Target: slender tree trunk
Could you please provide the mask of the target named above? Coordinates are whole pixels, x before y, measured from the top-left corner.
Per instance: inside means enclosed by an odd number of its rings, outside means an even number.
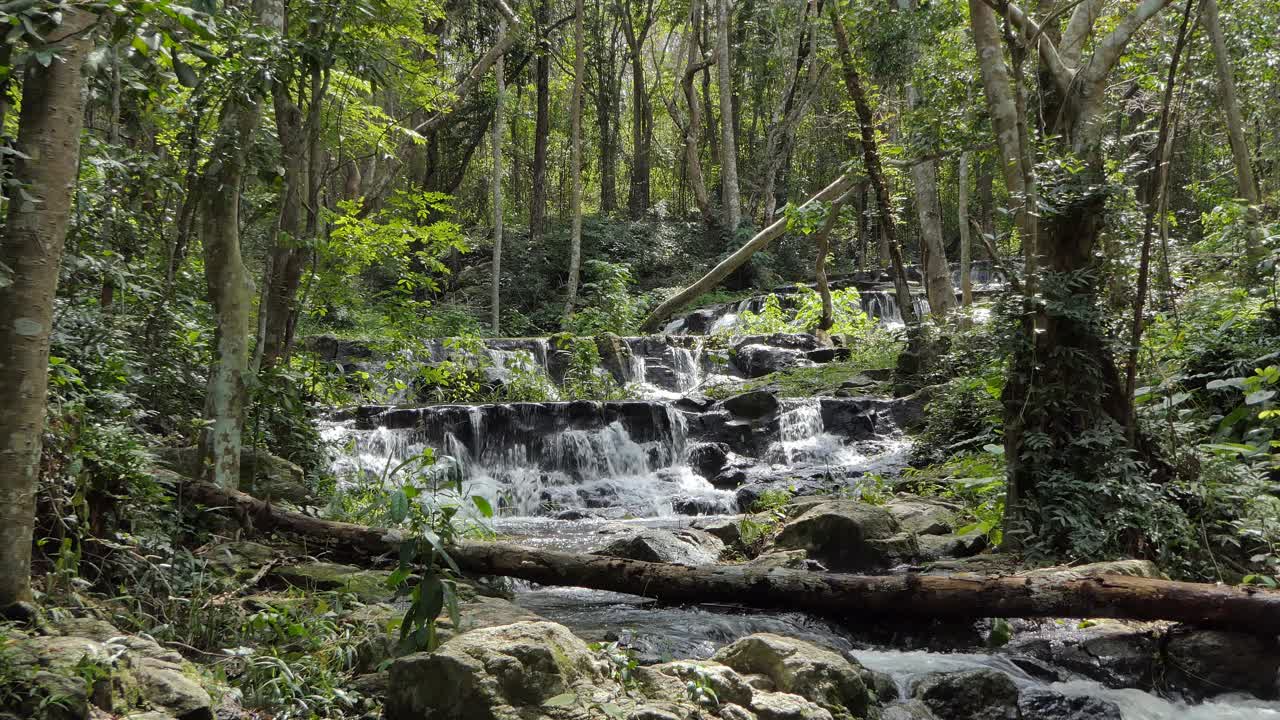
[[[709,233],[720,224],[713,210],[702,172],[699,145],[702,132],[702,109],[693,84],[696,75],[714,61],[702,58],[700,44],[698,40],[698,28],[701,22],[703,0],[692,0],[690,12],[690,30],[688,40],[687,64],[680,83],[688,110],[688,118],[683,128],[685,172],[705,230]]]
[[[582,110],[585,74],[585,57],[583,16],[584,12],[583,0],[575,0],[575,37],[574,80],[570,112],[571,117],[570,144],[571,204],[572,226],[571,230],[568,293],[565,310],[566,317],[572,313],[578,290],[581,256],[581,245],[583,220],[582,203],[583,190],[582,173]]]
[[[494,119],[491,131],[492,155],[491,190],[494,239],[491,274],[491,332],[496,336],[500,334],[500,304],[501,268],[503,237],[503,196],[502,189],[503,167],[502,145],[504,132],[503,125],[505,98],[504,56],[499,56],[493,66],[496,86],[496,93]],[[537,175],[538,171],[535,152],[535,178],[534,197],[539,198]],[[545,175],[545,140],[543,146],[543,172]],[[535,199],[534,210],[538,209]],[[531,225],[531,243],[533,230]]]
[[[1237,192],[1247,205],[1246,220],[1248,226],[1245,257],[1248,275],[1256,275],[1258,263],[1262,260],[1264,250],[1262,234],[1259,190],[1256,183],[1244,134],[1244,123],[1237,95],[1231,60],[1219,18],[1217,0],[1203,0],[1202,22],[1209,33],[1213,46],[1219,96],[1228,131],[1228,137],[1236,170]]]
[[[31,49],[54,51],[58,57],[45,68],[32,56],[25,66],[13,178],[24,190],[10,199],[0,254],[0,263],[12,273],[12,282],[0,286],[0,399],[0,610],[20,601],[30,601],[30,566],[47,394],[49,349],[53,310],[78,163],[83,111],[81,67],[92,46],[88,33],[98,18],[80,9],[69,9],[59,26],[47,32],[44,46]]]
[[[896,297],[904,323],[911,326],[917,322],[900,247],[897,240],[890,195],[885,180],[878,150],[872,113],[866,98],[851,52],[846,31],[836,3],[831,3],[830,8],[833,28],[847,91],[855,106],[855,111],[858,118],[864,165],[876,197],[880,230],[886,240],[892,265]]]
[[[960,265],[962,304],[966,306],[972,305],[973,293],[971,270],[971,243],[968,208],[969,198],[969,166],[970,154],[966,152],[960,155],[958,171],[958,222],[960,237]]]
[[[551,51],[549,34],[550,16],[550,0],[538,0],[535,19],[538,30],[538,54],[536,62],[536,111],[531,198],[529,214],[529,240],[531,247],[541,245],[545,229],[547,169],[547,149],[550,132],[550,116],[549,112]]]
[[[839,219],[842,208],[859,191],[855,186],[830,203],[825,219],[815,234],[816,247],[815,282],[822,304],[822,312],[816,331],[819,338],[829,343],[829,332],[834,325],[834,309],[826,269],[826,262],[830,248],[830,236]]]
[[[1127,429],[1129,439],[1132,444],[1136,439],[1138,429],[1134,396],[1136,385],[1138,359],[1144,324],[1145,305],[1149,282],[1151,247],[1156,215],[1159,210],[1167,181],[1168,171],[1166,146],[1172,141],[1170,136],[1173,99],[1179,62],[1188,34],[1193,0],[1187,0],[1180,28],[1171,58],[1163,95],[1156,146],[1153,151],[1147,181],[1146,205],[1140,255],[1138,280],[1135,294],[1127,363],[1125,392],[1129,410]],[[1207,5],[1214,0],[1205,0]]]
[[[721,123],[721,187],[725,230],[732,235],[736,231],[741,219],[741,202],[738,182],[734,111],[733,104],[733,74],[729,40],[730,32],[730,0],[716,0],[717,14],[717,70]]]
[[[650,189],[651,165],[652,113],[646,80],[644,60],[644,46],[653,22],[653,7],[651,3],[647,4],[639,26],[633,16],[631,0],[621,0],[619,6],[622,13],[622,25],[628,48],[628,57],[631,67],[632,93],[632,157],[628,201],[628,211],[631,218],[638,219],[647,212],[651,204]]]
[[[210,372],[205,407],[207,426],[201,438],[201,453],[206,465],[206,479],[232,490],[238,486],[249,360],[248,346],[253,286],[242,258],[239,215],[240,191],[247,153],[261,116],[261,98],[231,94],[223,108],[218,131],[200,183],[200,235],[204,251],[206,281],[216,320],[214,359]],[[278,35],[284,30],[284,10],[281,0],[259,0],[255,8],[262,26]]]

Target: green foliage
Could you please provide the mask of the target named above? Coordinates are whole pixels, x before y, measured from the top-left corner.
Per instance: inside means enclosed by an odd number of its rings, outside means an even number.
[[[959,535],[976,531],[983,533],[992,545],[999,545],[1003,539],[1003,520],[1006,492],[1003,449],[995,445],[987,445],[980,451],[973,451],[956,454],[942,462],[920,468],[908,468],[903,475],[914,492],[924,496],[936,497],[958,504],[963,508],[969,522],[956,530]]]
[[[941,462],[955,454],[1001,441],[998,435],[1002,422],[1003,407],[1000,402],[1004,379],[997,369],[989,369],[986,376],[960,376],[931,389],[925,425],[914,448],[915,457],[929,463]]]
[[[584,399],[601,401],[629,399],[630,395],[628,389],[617,382],[611,374],[601,368],[601,355],[597,344],[593,338],[566,337],[561,336],[552,340],[557,348],[571,353],[568,368],[561,386],[561,398],[566,399]]]
[[[565,321],[565,329],[577,335],[594,335],[607,332],[622,335],[635,334],[642,319],[642,302],[637,298],[633,297],[630,290],[633,279],[628,265],[597,260],[588,260],[583,265],[585,280],[581,293],[582,307],[577,308]]]

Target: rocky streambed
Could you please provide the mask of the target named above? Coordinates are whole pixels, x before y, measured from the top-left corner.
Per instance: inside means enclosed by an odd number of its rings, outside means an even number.
[[[439,652],[395,660],[386,678],[389,720],[462,717],[509,718],[609,716],[631,720],[682,718],[696,711],[730,720],[858,718],[1025,718],[1279,718],[1280,649],[1274,640],[1146,624],[1068,620],[949,624],[820,619],[793,612],[759,612],[724,606],[664,606],[637,597],[599,591],[513,583],[506,599],[487,598],[476,610],[479,628],[450,640]],[[521,544],[691,565],[735,561],[823,571],[1011,573],[1015,563],[988,551],[982,534],[960,532],[957,509],[937,500],[892,493],[892,478],[905,466],[910,445],[905,431],[925,412],[920,399],[861,395],[852,385],[838,396],[786,400],[762,390],[711,400],[676,383],[645,400],[353,408],[326,421],[325,436],[346,449],[334,467],[350,482],[383,482],[380,472],[426,447],[439,448],[457,468],[469,492],[485,496],[497,511],[492,530]],[[792,364],[830,361],[791,337],[736,339],[727,378],[750,377],[751,344]],[[1067,572],[1156,573],[1150,564],[1130,562]],[[645,368],[659,367],[661,355],[689,338],[650,342]]]

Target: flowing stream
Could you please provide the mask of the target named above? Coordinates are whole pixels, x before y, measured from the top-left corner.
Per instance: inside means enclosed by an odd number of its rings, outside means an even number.
[[[636,351],[622,373],[635,385],[649,389],[649,400],[617,403],[563,402],[367,410],[324,422],[323,436],[341,448],[334,467],[344,482],[384,483],[389,470],[429,446],[459,468],[467,491],[487,498],[498,514],[491,522],[496,531],[524,544],[577,552],[595,551],[617,535],[641,528],[676,529],[739,512],[735,491],[718,488],[689,466],[689,448],[743,429],[741,423],[716,410],[687,410],[674,399],[703,385],[715,370],[698,341]],[[646,662],[680,658],[706,658],[725,645],[752,633],[765,631],[808,640],[848,653],[870,668],[889,674],[906,694],[914,680],[929,673],[988,668],[1006,673],[1021,687],[1040,687],[1064,694],[1103,698],[1120,706],[1125,720],[1280,718],[1280,704],[1227,695],[1202,704],[1186,705],[1135,689],[1112,689],[1062,670],[1063,681],[1051,682],[1031,676],[1002,653],[934,653],[868,639],[865,633],[797,612],[767,612],[720,606],[669,607],[630,595],[575,588],[539,587],[517,582],[517,603],[592,640],[624,640]],[[825,399],[785,400],[771,422],[757,421],[750,428],[765,440],[735,448],[730,458],[747,463],[755,477],[819,477],[857,491],[865,473],[893,473],[904,467],[910,445],[892,422],[887,399]],[[505,367],[518,348],[489,353],[499,367]],[[546,366],[545,341],[527,341],[545,351],[529,353]],[[833,412],[845,419],[831,427]]]

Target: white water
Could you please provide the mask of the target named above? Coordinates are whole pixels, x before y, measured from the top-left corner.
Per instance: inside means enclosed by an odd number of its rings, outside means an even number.
[[[526,517],[553,514],[565,509],[616,508],[640,517],[673,516],[673,500],[694,497],[710,507],[732,512],[736,505],[732,492],[717,490],[685,464],[686,434],[684,417],[677,411],[667,409],[669,432],[656,440],[641,442],[634,439],[619,420],[595,429],[570,429],[540,437],[514,438],[494,436],[486,426],[483,407],[469,409],[470,442],[448,432],[437,456],[458,463],[467,493],[484,497],[504,516]],[[344,448],[333,464],[334,472],[347,483],[378,481],[403,461],[423,450],[425,433],[411,429],[359,429],[331,422],[322,429],[322,438]]]
[[[823,466],[841,471],[852,470],[868,473],[898,470],[905,466],[910,449],[910,441],[898,433],[885,434],[870,440],[853,442],[827,431],[823,420],[820,400],[816,398],[783,400],[782,411],[779,416],[779,439],[769,450],[766,459],[777,466],[786,467],[799,464]]]
[[[1223,696],[1205,703],[1191,705],[1169,700],[1135,689],[1111,689],[1093,681],[1080,679],[1050,683],[1031,677],[1002,655],[971,654],[961,653],[947,654],[918,651],[871,650],[854,650],[851,654],[867,667],[890,675],[899,687],[900,695],[909,696],[911,687],[916,680],[931,673],[964,671],[983,668],[994,669],[1011,677],[1019,688],[1042,688],[1070,696],[1096,697],[1115,703],[1120,709],[1124,720],[1259,720],[1280,718],[1280,703],[1235,696]]]

